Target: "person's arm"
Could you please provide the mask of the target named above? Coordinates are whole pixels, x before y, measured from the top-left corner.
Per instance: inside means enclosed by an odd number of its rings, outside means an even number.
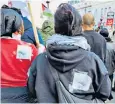
[[[41,32],[38,30],[37,29],[39,40],[40,44],[44,45],[44,42],[42,38]]]
[[[102,60],[105,64],[106,62],[106,54],[107,46],[106,41],[107,40],[103,39],[102,47],[100,47],[101,51]]]
[[[28,86],[29,94],[30,98],[36,98],[35,86],[36,74],[36,67],[35,69],[36,63],[36,59],[35,59],[32,64],[30,68],[29,76],[28,81]]]
[[[112,57],[113,61],[113,68],[115,72],[115,51],[114,49]]]
[[[96,96],[95,94],[96,98],[103,100],[101,101],[105,101],[110,97],[111,93],[111,82],[109,78],[108,72],[104,64],[101,60],[97,55],[94,55],[95,59],[95,67],[96,71],[95,69],[94,80],[93,78],[94,82],[95,83],[93,83],[96,94]]]
[[[55,83],[53,77],[51,74],[50,70],[47,68],[49,68],[47,62],[44,57],[44,53],[42,54],[40,54],[34,61],[31,67],[30,72],[29,78],[28,85],[30,92],[31,96],[35,98],[36,97],[37,97],[38,103],[56,103],[57,101],[56,97],[57,99],[55,92],[56,94]]]
[[[39,103],[56,103],[57,99],[56,101],[57,96],[56,98],[56,93],[55,82],[50,70],[48,64],[47,59],[44,54],[46,54],[44,53],[42,54],[40,54],[37,59],[37,65],[36,63],[37,72],[35,86],[36,94],[38,102]]]

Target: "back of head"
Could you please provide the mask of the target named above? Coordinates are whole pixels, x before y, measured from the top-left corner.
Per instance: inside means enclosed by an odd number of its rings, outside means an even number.
[[[113,37],[115,34],[115,29],[113,32]]]
[[[81,24],[89,26],[93,25],[92,26],[95,24],[95,20],[93,15],[90,13],[86,13],[83,17],[83,23]]]
[[[104,37],[107,38],[109,36],[109,32],[108,32],[107,28],[104,28],[100,30],[100,34]]]
[[[60,4],[56,11],[55,16],[55,32],[58,34],[71,36],[72,35],[76,35],[81,33],[82,31],[82,26],[81,28],[82,20],[82,19],[80,15],[74,7],[66,3],[62,3],[61,6]]]
[[[1,10],[1,36],[8,36],[12,37],[12,33],[16,32],[17,30],[19,32],[20,30],[23,34],[23,28],[22,30],[23,24],[22,19],[20,15],[15,11],[11,9],[3,8]]]

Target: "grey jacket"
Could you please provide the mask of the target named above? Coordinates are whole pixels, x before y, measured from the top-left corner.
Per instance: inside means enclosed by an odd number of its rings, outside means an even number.
[[[106,55],[106,63],[105,64],[109,73],[109,75],[112,75],[115,70],[115,43],[111,42],[107,42],[107,46]]]
[[[105,38],[98,33],[93,30],[88,30],[90,31],[85,31],[83,32],[83,36],[87,39],[88,43],[91,47],[91,51],[93,52],[101,58],[99,59],[103,59],[102,60],[105,64],[106,56],[106,42]]]

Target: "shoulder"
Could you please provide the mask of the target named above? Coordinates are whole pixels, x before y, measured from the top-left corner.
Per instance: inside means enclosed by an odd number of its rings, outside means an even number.
[[[36,57],[36,61],[39,63],[43,63],[41,64],[45,63],[45,62],[47,58],[46,52],[40,54]]]
[[[99,39],[106,42],[105,38],[100,34],[96,32],[97,39]]]
[[[95,70],[96,70],[100,72],[100,73],[104,75],[108,74],[108,73],[107,69],[102,61],[99,57],[99,55],[98,57],[95,53],[91,52],[90,55],[91,53],[92,61],[93,66],[94,64]]]
[[[87,58],[92,62],[90,63],[96,62],[100,62],[101,61],[102,62],[98,55],[97,55],[93,52],[91,52],[87,51],[86,54],[86,58]]]

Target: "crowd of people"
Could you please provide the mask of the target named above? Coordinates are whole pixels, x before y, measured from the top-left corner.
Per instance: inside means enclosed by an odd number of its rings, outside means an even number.
[[[61,3],[58,7],[55,13],[54,18],[54,25],[49,26],[50,22],[46,21],[43,25],[41,31],[37,28],[38,35],[40,44],[44,45],[43,51],[39,53],[39,47],[36,47],[36,43],[32,26],[31,22],[27,18],[22,16],[21,12],[18,8],[10,7],[6,5],[2,6],[1,11],[1,102],[4,103],[105,103],[105,101],[113,99],[112,93],[112,89],[114,90],[115,92],[115,84],[113,88],[112,88],[113,74],[115,70],[115,44],[109,37],[109,32],[105,27],[98,32],[94,31],[95,19],[91,13],[87,13],[82,17],[76,9],[71,5],[67,3]]]

